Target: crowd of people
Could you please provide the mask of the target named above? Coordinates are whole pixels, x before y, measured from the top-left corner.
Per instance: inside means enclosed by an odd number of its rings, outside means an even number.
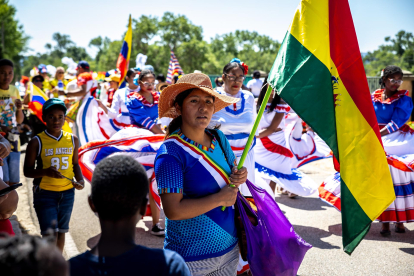
[[[332,157],[330,149],[274,91],[266,104],[263,100],[269,85],[258,70],[253,73],[253,79],[244,86],[249,67],[236,57],[224,66],[221,78],[216,79],[214,89],[208,76],[200,72],[174,76],[169,84],[162,74],[156,75],[152,66],[129,69],[122,80],[119,70],[108,71],[105,78],[99,81],[87,62],[79,61],[75,75],[58,66],[53,78],[49,76],[46,65],[38,65],[34,76],[22,78],[19,89],[12,85],[14,64],[8,60],[0,60],[0,108],[1,116],[0,156],[2,172],[0,183],[0,231],[12,236],[14,232],[8,219],[17,208],[18,196],[15,190],[2,195],[1,191],[20,182],[20,147],[23,141],[28,142],[23,169],[25,177],[33,178],[33,202],[43,238],[29,236],[0,238],[0,270],[13,275],[126,275],[138,270],[143,275],[234,275],[248,272],[248,263],[240,257],[241,242],[235,222],[235,204],[238,191],[251,202],[251,193],[246,184],[247,180],[264,189],[274,197],[275,192],[292,198],[311,195],[319,189],[321,198],[337,208],[340,200],[339,172],[319,186],[299,170],[300,166],[319,159]],[[414,221],[414,197],[413,193],[414,173],[406,168],[411,160],[399,158],[403,155],[414,154],[414,130],[406,125],[414,106],[406,91],[398,90],[403,76],[401,69],[395,66],[388,66],[384,71],[380,81],[382,88],[374,92],[372,98],[385,148],[389,161],[397,199],[378,219],[383,223],[381,235],[390,235],[389,222],[396,223],[395,233],[405,232],[403,223]],[[62,255],[71,217],[76,191],[84,188],[88,181],[91,186],[91,193],[87,200],[92,211],[98,215],[102,231],[99,243],[88,251],[65,262]],[[135,243],[135,225],[147,212],[148,206],[152,217],[151,234],[164,237],[164,250],[147,248]],[[86,138],[88,131],[84,120],[92,109],[98,115],[95,124],[104,135],[100,144]],[[256,119],[258,109],[263,103],[266,108],[242,168],[237,167]],[[30,108],[38,89],[50,99],[42,103],[41,116]],[[161,205],[166,217],[165,230],[160,223]],[[96,148],[100,148],[91,158],[84,153]],[[141,143],[139,147],[132,146],[138,139]]]

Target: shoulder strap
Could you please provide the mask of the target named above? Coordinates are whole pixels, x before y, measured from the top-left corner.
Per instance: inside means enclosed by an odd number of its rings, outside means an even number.
[[[230,168],[231,168],[235,165],[234,164],[230,164],[229,159],[227,155],[227,153],[224,147],[219,134],[218,135],[218,131],[215,129],[209,129],[209,131],[213,133],[218,142],[218,143],[222,150],[224,154],[226,160]]]

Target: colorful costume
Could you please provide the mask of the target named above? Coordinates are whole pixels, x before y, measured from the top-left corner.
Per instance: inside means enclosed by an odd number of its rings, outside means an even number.
[[[156,123],[158,119],[158,106],[159,92],[152,92],[153,99],[153,103],[148,102],[142,95],[137,92],[135,92],[128,95],[127,98],[126,105],[129,111],[131,123],[141,128],[144,128],[150,130]]]
[[[235,95],[231,95],[226,93],[222,87],[216,89],[217,92],[221,94],[241,99],[240,101],[213,114],[209,127],[212,128],[216,126],[220,126],[220,130],[225,134],[238,161],[239,161],[248,139],[250,133],[254,124],[256,116],[254,97],[252,93],[248,91],[241,90]],[[258,184],[255,180],[255,171],[254,152],[253,148],[256,143],[256,139],[255,139],[247,155],[244,165],[248,172],[248,179],[253,183]],[[250,192],[245,184],[241,184],[240,189],[241,193],[246,196],[251,196]]]
[[[285,117],[278,126],[283,129],[268,136],[258,139],[254,152],[255,156],[255,163],[256,173],[268,181],[272,181],[292,193],[303,196],[307,196],[313,194],[317,188],[316,184],[310,178],[294,167],[292,165],[294,156],[290,149],[287,148],[285,136]],[[276,113],[285,113],[289,112],[290,108],[287,104],[278,104],[274,110],[269,112],[270,103],[268,104],[259,125],[259,131],[270,126]]]
[[[398,91],[391,97],[385,100],[382,100],[383,89],[378,89],[372,95],[372,99],[380,130],[386,127],[390,134],[383,136],[382,139],[393,181],[396,199],[380,216],[378,220],[384,222],[410,222],[414,221],[414,131],[408,125],[404,125],[408,120],[413,109],[412,99],[408,96],[408,91]],[[319,188],[320,198],[340,210],[340,176],[338,172],[332,177],[328,178]]]
[[[231,172],[230,164],[234,164],[235,157],[227,140],[221,131],[216,131],[220,137],[221,145],[213,134],[207,130],[205,131],[213,136],[212,144],[207,148],[187,138],[181,131],[177,130],[168,137],[158,151],[155,163],[155,173],[158,185],[159,194],[174,193],[181,193],[184,199],[198,198],[217,193],[230,182],[228,177]],[[238,242],[234,218],[234,208],[226,208],[223,212],[220,206],[194,218],[182,220],[171,220],[166,217],[166,226],[164,248],[173,250],[180,254],[186,262],[197,261],[221,256],[233,250]],[[226,161],[225,155],[230,159]]]
[[[293,168],[298,168],[304,165],[309,163],[320,159],[332,157],[331,151],[329,147],[315,132],[311,131],[307,131],[303,134],[303,126],[304,122],[291,108],[286,116],[286,129],[285,131],[287,146],[292,152],[294,156],[291,160]]]
[[[114,124],[119,127],[126,127],[130,125],[131,125],[130,114],[128,109],[126,105],[128,98],[127,98],[129,94],[134,93],[138,91],[138,88],[134,90],[131,90],[131,89],[127,87],[122,89],[118,89],[114,94],[112,103],[111,108],[108,108],[108,116],[112,119],[113,119]]]

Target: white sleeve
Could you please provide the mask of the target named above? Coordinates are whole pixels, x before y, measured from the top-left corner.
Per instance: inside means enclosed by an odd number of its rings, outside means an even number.
[[[250,89],[252,85],[252,80],[251,80],[247,83],[246,87]]]
[[[119,89],[115,92],[112,103],[111,108],[108,108],[108,116],[112,119],[116,118],[116,117],[119,113],[120,105],[120,101],[121,93],[124,92],[124,89]]]

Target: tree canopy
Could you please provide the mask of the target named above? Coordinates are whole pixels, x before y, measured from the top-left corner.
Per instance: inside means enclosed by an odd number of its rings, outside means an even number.
[[[393,38],[389,37],[385,37],[385,41],[388,44],[380,45],[378,49],[372,52],[368,52],[363,59],[364,63],[365,70],[368,76],[379,76],[382,69],[383,69],[388,65],[395,65],[400,67],[404,70],[414,72],[414,38],[412,33],[401,30]]]
[[[249,66],[251,72],[258,70],[268,72],[271,68],[281,45],[278,41],[254,31],[240,30],[216,36],[208,41],[203,38],[203,27],[193,24],[186,16],[167,12],[161,17],[143,15],[132,19],[132,25],[133,31],[130,67],[134,67],[137,54],[142,53],[148,56],[147,63],[152,65],[157,73],[166,74],[170,58],[170,48],[174,51],[184,72],[190,73],[197,69],[207,74],[221,74],[223,66],[236,56]],[[0,0],[0,58],[9,58],[16,63],[16,75],[24,74],[28,75],[32,68],[42,63],[57,66],[63,66],[61,61],[64,56],[71,57],[74,61],[87,60],[94,71],[107,71],[115,68],[127,26],[127,19],[125,19],[125,28],[118,40],[111,41],[108,37],[99,36],[91,39],[88,47],[97,51],[94,58],[90,56],[85,48],[77,46],[67,34],[54,33],[50,42],[45,44],[45,52],[32,55],[24,56],[28,49],[27,45],[30,38],[24,33],[23,28],[15,18],[16,9],[5,0]],[[366,72],[368,76],[377,76],[384,67],[391,64],[399,66],[403,69],[414,72],[414,41],[413,34],[402,30],[393,37],[385,37],[385,43],[379,46],[377,50],[367,53],[363,59]]]

